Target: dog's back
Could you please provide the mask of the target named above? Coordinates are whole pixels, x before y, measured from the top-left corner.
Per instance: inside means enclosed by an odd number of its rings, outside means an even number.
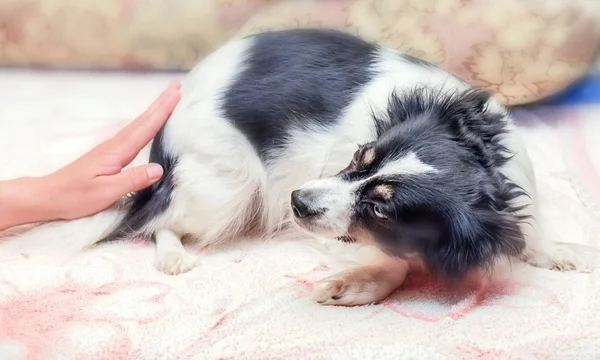
[[[153,144],[152,159],[165,167],[165,177],[154,186],[135,195],[129,212],[105,240],[121,239],[136,236],[151,237],[160,229],[169,229],[161,233],[170,239],[192,236],[199,245],[221,242],[250,233],[268,236],[285,228],[289,212],[289,194],[304,183],[319,176],[330,176],[346,166],[358,144],[373,141],[377,136],[377,130],[371,116],[373,111],[385,111],[391,92],[410,89],[420,85],[445,89],[468,88],[465,83],[429,64],[366,42],[353,36],[332,30],[290,30],[262,34],[230,43],[206,58],[189,74],[182,87],[182,99],[170,119]]]

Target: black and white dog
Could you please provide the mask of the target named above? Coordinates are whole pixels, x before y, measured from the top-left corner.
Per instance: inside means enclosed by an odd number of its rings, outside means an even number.
[[[103,241],[143,236],[156,240],[156,268],[168,274],[180,274],[195,267],[194,257],[187,253],[181,242],[183,236],[204,246],[247,236],[273,236],[300,231],[364,246],[362,263],[322,282],[315,295],[320,303],[335,305],[358,305],[381,301],[402,284],[412,262],[418,262],[434,273],[449,278],[461,278],[474,269],[489,269],[501,258],[515,258],[539,267],[562,270],[583,270],[587,263],[576,248],[542,237],[537,218],[535,179],[530,160],[507,111],[487,95],[433,65],[337,31],[305,29],[264,33],[229,43],[203,60],[184,80],[181,101],[153,143],[150,161],[163,165],[166,174],[157,184],[134,195],[129,208]]]

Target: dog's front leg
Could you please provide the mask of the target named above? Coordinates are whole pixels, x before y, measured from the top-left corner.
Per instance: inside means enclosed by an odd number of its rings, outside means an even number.
[[[363,256],[361,260],[361,264],[335,274],[320,281],[316,285],[313,297],[317,302],[324,305],[353,306],[377,303],[385,299],[403,283],[409,269],[409,263],[405,260],[390,257],[374,247],[370,246],[363,250]]]

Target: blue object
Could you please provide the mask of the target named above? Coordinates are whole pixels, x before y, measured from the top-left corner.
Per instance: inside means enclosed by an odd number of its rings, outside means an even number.
[[[600,104],[600,74],[592,74],[582,79],[560,93],[549,98],[541,101],[541,104],[548,105],[567,105],[590,104]]]

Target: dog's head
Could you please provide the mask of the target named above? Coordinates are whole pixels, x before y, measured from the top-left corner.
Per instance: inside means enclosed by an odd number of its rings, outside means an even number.
[[[469,270],[490,265],[499,256],[517,256],[524,249],[524,239],[518,225],[520,219],[508,202],[523,193],[497,170],[508,160],[507,150],[499,142],[507,127],[503,115],[487,111],[488,95],[477,91],[470,91],[454,96],[429,93],[421,90],[402,95],[392,95],[386,114],[373,114],[379,135],[377,141],[359,146],[350,164],[335,176],[311,181],[292,193],[291,201],[295,222],[312,233],[350,241],[373,244],[391,255],[402,257],[417,256],[433,271],[443,276],[454,277],[465,275]]]

